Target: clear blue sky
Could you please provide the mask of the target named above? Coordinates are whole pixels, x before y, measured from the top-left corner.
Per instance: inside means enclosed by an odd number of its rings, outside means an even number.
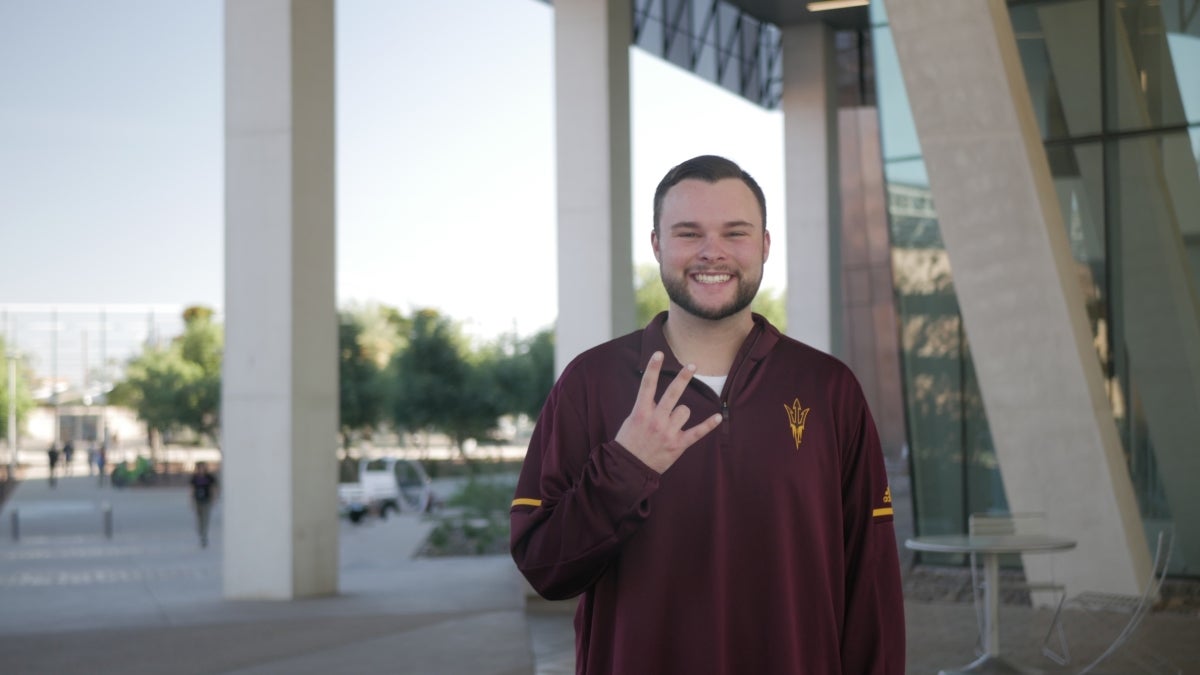
[[[515,328],[526,335],[553,322],[555,315],[555,183],[552,8],[535,0],[392,1],[344,0],[337,5],[338,151],[338,302],[379,301],[402,308],[436,306],[481,336]],[[223,303],[223,2],[215,0],[0,0],[0,303]],[[635,48],[632,59],[635,261],[649,262],[650,197],[664,170],[691,155],[712,152],[731,156],[759,178],[771,204],[775,253],[767,269],[767,286],[784,288],[782,116],[759,108]]]

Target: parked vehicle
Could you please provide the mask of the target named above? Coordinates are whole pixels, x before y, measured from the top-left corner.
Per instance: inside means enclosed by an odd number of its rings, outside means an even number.
[[[348,517],[354,523],[360,522],[366,515],[374,513],[385,519],[390,512],[429,512],[438,502],[429,477],[419,461],[387,457],[375,459],[362,459],[350,458],[342,460],[339,470],[338,498],[340,515]]]

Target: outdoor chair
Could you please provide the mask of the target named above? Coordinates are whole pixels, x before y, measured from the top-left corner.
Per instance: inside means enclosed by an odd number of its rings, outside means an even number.
[[[1067,596],[1065,585],[1055,581],[1052,559],[1050,578],[1044,581],[1016,580],[1002,580],[1000,591],[1005,589],[1025,591],[1031,593],[1049,593],[1057,599],[1053,616],[1042,645],[1043,655],[1061,666],[1070,663],[1070,653],[1065,631],[1062,624],[1062,609]],[[981,513],[971,514],[968,519],[968,531],[971,536],[995,536],[1021,534],[1047,534],[1045,513],[1037,512],[1021,512],[1017,513]],[[977,649],[981,652],[985,620],[981,598],[986,589],[976,554],[970,556],[973,598],[978,627],[978,637]],[[1050,645],[1057,641],[1057,650]]]
[[[1066,604],[1067,608],[1083,610],[1082,615],[1093,617],[1106,615],[1109,620],[1098,622],[1111,626],[1113,616],[1127,615],[1115,638],[1101,654],[1078,671],[1078,675],[1103,672],[1097,669],[1111,664],[1119,655],[1136,664],[1137,672],[1159,675],[1181,675],[1183,671],[1163,657],[1137,649],[1131,642],[1146,616],[1159,600],[1159,594],[1168,570],[1175,535],[1170,527],[1158,533],[1150,576],[1141,595],[1137,596],[1095,592],[1082,592],[1069,598]],[[1119,672],[1130,672],[1123,666]]]

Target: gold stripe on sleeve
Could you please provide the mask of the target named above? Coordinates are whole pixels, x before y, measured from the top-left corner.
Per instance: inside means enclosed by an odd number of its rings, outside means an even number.
[[[536,507],[541,505],[542,500],[538,499],[524,498],[518,498],[513,500],[512,505],[513,507],[518,506],[532,506]]]
[[[893,515],[893,508],[889,507],[881,508],[874,509],[872,513],[873,517],[877,517]]]

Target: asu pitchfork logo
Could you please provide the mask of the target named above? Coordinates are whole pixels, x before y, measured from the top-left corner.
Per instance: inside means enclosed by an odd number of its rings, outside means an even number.
[[[800,448],[805,427],[807,415],[809,414],[811,408],[802,408],[800,401],[796,398],[791,406],[785,405],[785,409],[787,412],[796,449]]]

